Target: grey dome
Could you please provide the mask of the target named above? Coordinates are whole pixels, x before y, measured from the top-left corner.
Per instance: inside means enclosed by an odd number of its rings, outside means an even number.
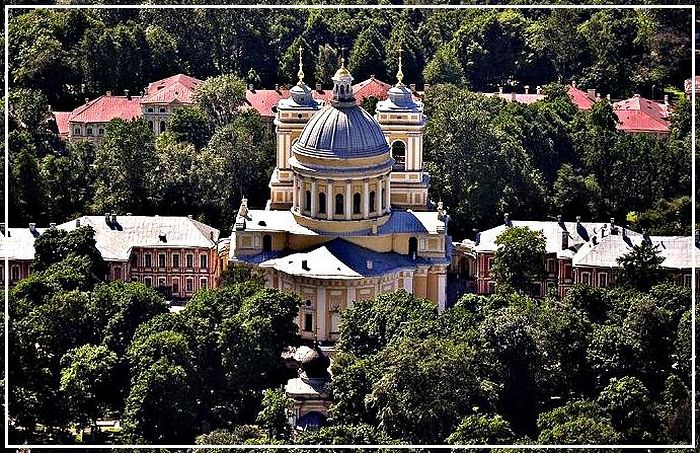
[[[363,109],[354,104],[344,106],[328,105],[313,116],[304,128],[298,141],[293,147],[294,152],[312,157],[335,158],[363,158],[381,155],[389,152],[389,147],[386,139],[379,125],[373,117]]]

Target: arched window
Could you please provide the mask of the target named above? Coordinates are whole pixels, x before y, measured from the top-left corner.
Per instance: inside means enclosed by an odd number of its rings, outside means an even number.
[[[393,168],[394,171],[405,171],[406,167],[406,146],[403,141],[397,140],[392,145],[392,156],[395,160]]]
[[[408,255],[412,257],[417,253],[418,246],[418,242],[416,237],[410,237],[408,243]]]
[[[150,129],[153,133],[155,131],[154,127],[154,123],[151,119],[149,122]]]
[[[323,214],[327,213],[326,212],[326,195],[323,191],[318,194],[318,213]]]
[[[166,128],[166,124],[165,121],[160,121],[159,132],[161,133],[165,132]]]
[[[272,240],[271,235],[267,234],[263,236],[263,252],[267,252],[272,250]]]
[[[356,192],[353,196],[353,214],[360,214],[361,212],[361,194]]]
[[[374,191],[371,191],[369,195],[369,210],[370,212],[374,212],[375,210],[375,201],[376,195]]]
[[[335,213],[336,215],[340,215],[344,214],[344,202],[343,195],[341,194],[336,194],[335,199]]]
[[[311,192],[308,190],[306,190],[305,195],[305,202],[304,209],[308,211],[311,209]]]

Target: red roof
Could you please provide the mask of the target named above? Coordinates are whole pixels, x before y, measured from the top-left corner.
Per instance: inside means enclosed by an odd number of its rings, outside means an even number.
[[[264,117],[274,117],[275,113],[271,110],[280,100],[286,98],[288,95],[288,91],[283,89],[275,90],[270,90],[265,89],[261,90],[246,90],[246,98],[248,107],[256,110]]]
[[[179,74],[148,84],[147,93],[142,99],[141,103],[169,103],[176,100],[181,103],[189,104],[193,103],[193,94],[197,87],[203,81],[183,74]]]
[[[620,130],[631,133],[642,132],[669,133],[669,120],[670,110],[668,105],[644,98],[636,94],[631,98],[613,103],[613,109],[620,122],[617,127]]]
[[[570,85],[567,92],[573,104],[574,104],[581,110],[586,110],[590,109],[596,100],[589,95],[589,93],[578,88],[574,85]]]
[[[141,110],[140,105],[141,97],[135,96],[128,98],[125,96],[118,96],[104,95],[78,107],[72,111],[68,119],[69,122],[90,123],[96,123],[107,122],[118,117],[124,120],[128,120],[141,116]]]
[[[373,77],[371,78],[353,85],[353,91],[358,102],[362,102],[365,98],[374,97],[380,100],[386,100],[388,96],[387,92],[392,86]]]
[[[54,116],[58,129],[59,135],[64,136],[68,135],[70,130],[68,121],[70,116],[72,112],[52,112]]]

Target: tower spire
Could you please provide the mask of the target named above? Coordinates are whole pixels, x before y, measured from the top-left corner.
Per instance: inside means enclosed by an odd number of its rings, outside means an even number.
[[[303,49],[300,43],[299,52],[299,69],[297,75],[299,79],[298,83],[299,87],[304,85],[303,81],[304,77],[303,67],[302,58]]]
[[[397,79],[397,86],[403,86],[402,80],[403,80],[404,75],[402,71],[402,49],[401,45],[399,45],[398,52],[398,70],[396,75]]]

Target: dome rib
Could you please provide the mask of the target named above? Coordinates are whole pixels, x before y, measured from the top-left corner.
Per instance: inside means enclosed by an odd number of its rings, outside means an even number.
[[[310,119],[293,148],[294,152],[312,157],[331,158],[362,158],[376,156],[389,152],[389,146],[384,135],[375,119],[358,105],[340,106],[327,105]]]

